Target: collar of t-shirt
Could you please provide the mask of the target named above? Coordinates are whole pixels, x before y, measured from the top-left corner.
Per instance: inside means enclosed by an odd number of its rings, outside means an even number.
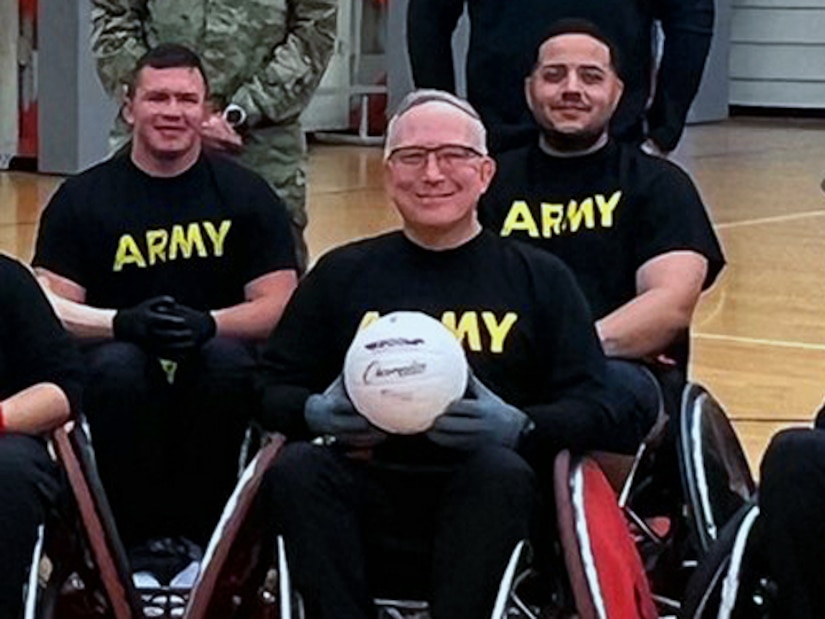
[[[605,132],[594,145],[586,149],[574,151],[562,151],[555,148],[548,143],[545,135],[541,134],[539,138],[539,147],[544,153],[554,157],[567,159],[585,156],[595,153],[604,148],[608,142],[608,136]]]

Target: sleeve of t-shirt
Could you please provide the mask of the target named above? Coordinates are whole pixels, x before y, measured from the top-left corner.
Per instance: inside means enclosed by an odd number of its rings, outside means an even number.
[[[326,258],[322,260],[303,278],[290,300],[278,325],[265,345],[261,367],[258,377],[258,389],[261,401],[261,424],[268,430],[281,432],[291,439],[308,438],[310,434],[304,419],[304,405],[310,394],[322,392],[341,372],[344,351],[339,350],[340,334],[336,333],[335,313],[337,270]]]
[[[652,258],[671,251],[692,250],[708,259],[708,272],[703,288],[709,287],[715,280],[724,265],[722,250],[698,191],[689,176],[675,165],[663,162],[668,166],[651,179],[645,191],[645,207],[635,238],[637,268]]]
[[[543,353],[546,379],[546,401],[524,408],[535,422],[535,428],[521,447],[528,460],[540,460],[565,448],[578,451],[608,447],[610,443],[611,412],[605,388],[605,359],[596,335],[590,309],[572,274],[559,262],[550,274],[545,276],[537,291],[536,309],[541,313],[537,318],[545,327],[540,349]]]
[[[14,360],[13,369],[16,378],[12,387],[14,394],[40,382],[54,383],[65,392],[73,411],[79,410],[81,385],[81,365],[79,354],[70,338],[59,322],[44,294],[31,273],[25,267],[5,258],[2,267],[3,321],[4,330],[8,335],[9,350],[4,352]]]
[[[282,270],[297,269],[297,264],[290,220],[283,200],[261,179],[256,179],[255,184],[250,187],[247,208],[248,219],[244,228],[245,272],[245,281],[249,282],[266,274]]]
[[[83,287],[87,287],[88,277],[81,239],[83,229],[76,224],[74,191],[69,180],[60,186],[47,205],[41,216],[32,264],[36,267],[41,267],[68,279]]]

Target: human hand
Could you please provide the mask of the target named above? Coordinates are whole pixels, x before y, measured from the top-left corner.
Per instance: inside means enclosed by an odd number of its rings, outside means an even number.
[[[210,312],[198,310],[189,307],[175,302],[174,305],[169,309],[169,313],[183,319],[185,324],[191,331],[191,336],[190,348],[199,348],[216,334],[216,323]]]
[[[215,150],[231,152],[238,152],[242,150],[243,146],[243,139],[220,113],[213,113],[201,124],[201,136],[206,146]]]
[[[192,334],[184,319],[170,312],[176,303],[171,296],[159,296],[144,301],[132,307],[118,310],[113,320],[113,334],[116,339],[131,342],[151,352],[161,354],[170,351],[176,351],[191,346]]]
[[[475,450],[484,445],[496,444],[512,448],[516,447],[525,428],[532,424],[528,416],[517,408],[505,402],[488,388],[471,373],[468,384],[467,396],[451,404],[443,414],[436,419],[427,436],[435,443],[445,447],[469,451]]]
[[[647,154],[666,159],[669,157],[669,152],[662,150],[657,143],[650,138],[648,138],[640,146],[641,150]]]
[[[374,446],[384,441],[387,437],[386,433],[373,426],[368,420],[357,412],[348,397],[344,388],[343,380],[340,375],[322,394],[313,394],[307,400],[304,411],[305,419],[310,430],[316,434],[333,436],[338,443],[357,448],[366,448]]]

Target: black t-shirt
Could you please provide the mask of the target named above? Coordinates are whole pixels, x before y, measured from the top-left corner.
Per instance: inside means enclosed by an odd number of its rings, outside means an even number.
[[[568,158],[549,156],[536,145],[507,153],[500,158],[497,174],[482,202],[480,217],[484,225],[502,236],[524,241],[551,252],[563,260],[573,271],[598,320],[636,297],[636,272],[646,261],[669,251],[692,250],[708,258],[708,271],[704,287],[711,285],[724,265],[722,251],[699,195],[687,174],[670,162],[647,155],[632,147],[609,142],[605,147],[590,155]]]
[[[515,243],[506,243],[486,231],[459,248],[445,251],[428,251],[409,241],[401,232],[395,232],[334,250],[321,259],[300,284],[266,347],[263,381],[264,424],[295,439],[310,436],[302,414],[307,396],[321,392],[341,373],[345,352],[364,318],[401,310],[421,310],[457,330],[471,366],[478,378],[507,401],[530,414],[537,424],[535,449],[564,446],[587,448],[607,438],[604,431],[609,414],[603,392],[604,362],[586,304],[569,271],[552,256]],[[421,459],[428,451],[420,437],[394,437],[375,451],[393,457]],[[562,417],[576,420],[562,429]]]
[[[4,255],[0,255],[0,400],[5,399],[33,385],[43,382],[54,383],[62,389],[68,398],[73,410],[77,410],[81,380],[79,354],[63,329],[39,286],[32,275],[24,266]]]
[[[203,155],[188,171],[171,178],[151,177],[136,167],[129,156],[116,157],[66,181],[52,198],[42,216],[33,262],[86,288],[86,303],[92,306],[119,309],[158,295],[171,295],[179,302],[198,309],[221,309],[244,301],[244,285],[261,276],[277,270],[295,268],[294,248],[285,207],[263,179],[235,163],[219,157]]]

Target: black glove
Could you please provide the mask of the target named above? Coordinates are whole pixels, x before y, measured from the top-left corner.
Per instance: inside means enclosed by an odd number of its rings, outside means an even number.
[[[192,345],[192,332],[183,318],[170,313],[175,304],[174,298],[167,296],[159,296],[142,302],[135,306],[118,310],[113,320],[113,334],[116,339],[131,342],[154,354],[163,355],[167,353],[183,350]]]
[[[384,441],[387,437],[386,433],[377,428],[355,410],[345,391],[340,375],[322,394],[313,394],[307,399],[304,410],[305,419],[310,430],[317,435],[325,435],[334,437],[338,443],[348,446],[359,448],[365,448],[374,446]]]
[[[191,331],[192,336],[190,348],[199,348],[216,335],[216,322],[209,311],[200,311],[178,303],[175,303],[173,307],[169,310],[170,314],[180,317],[184,320],[186,325]]]
[[[517,408],[506,403],[471,374],[469,379],[467,396],[451,404],[443,414],[437,418],[427,435],[433,442],[445,447],[469,451],[477,449],[484,445],[496,444],[512,448],[517,446],[522,434],[532,423],[528,416]]]

